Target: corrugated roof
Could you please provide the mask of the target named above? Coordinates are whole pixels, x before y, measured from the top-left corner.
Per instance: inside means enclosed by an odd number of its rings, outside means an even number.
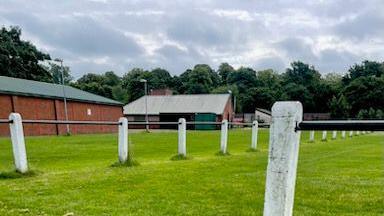
[[[0,93],[7,94],[20,95],[49,98],[63,98],[63,89],[62,85],[48,83],[28,80],[15,78],[10,77],[0,76]],[[74,88],[70,86],[64,86],[66,96],[68,100],[80,101],[113,105],[123,105],[120,102],[107,98],[87,92]]]
[[[209,113],[222,114],[229,99],[231,95],[227,94],[197,94],[193,95],[177,95],[155,96],[144,96],[124,106],[124,114],[129,115],[145,115],[145,98],[147,97],[148,110],[148,114],[173,113]]]

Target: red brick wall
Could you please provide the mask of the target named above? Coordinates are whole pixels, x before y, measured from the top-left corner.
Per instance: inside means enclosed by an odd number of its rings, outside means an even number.
[[[64,104],[62,100],[47,99],[31,97],[18,96],[0,95],[0,119],[8,118],[9,113],[12,112],[12,98],[13,102],[14,112],[20,113],[23,119],[65,120],[64,108]],[[67,101],[68,111],[68,119],[71,120],[106,121],[117,121],[122,115],[122,107],[118,106],[105,105],[70,101]],[[24,124],[24,131],[25,135],[41,135],[66,134],[66,125],[28,124]],[[70,131],[72,134],[89,133],[104,133],[117,132],[117,126],[113,125],[70,125]],[[5,136],[9,135],[8,125],[0,124],[0,136]],[[88,109],[91,111],[90,115],[88,115]]]
[[[217,121],[222,121],[223,119],[227,119],[228,121],[232,121],[233,115],[233,108],[231,99],[230,98],[227,102],[227,103],[224,110],[223,115],[218,115],[217,117]]]
[[[0,95],[0,119],[8,119],[10,111],[11,113],[12,111],[12,109],[11,96],[5,95]],[[0,136],[5,136],[9,134],[9,125],[7,124],[0,124]]]

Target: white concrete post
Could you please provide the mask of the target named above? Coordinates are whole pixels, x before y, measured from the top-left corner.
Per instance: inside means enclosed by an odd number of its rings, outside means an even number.
[[[226,154],[227,152],[227,148],[228,132],[228,120],[223,120],[221,126],[221,136],[220,149],[223,154]]]
[[[346,131],[342,131],[341,135],[342,139],[345,139],[346,135]]]
[[[127,118],[123,117],[121,117],[120,119],[119,117],[118,136],[118,153],[119,161],[120,163],[124,163],[127,161],[128,157],[128,150],[129,152],[128,145],[128,122]]]
[[[256,150],[257,148],[258,132],[258,121],[253,121],[252,126],[252,136],[251,145],[251,149]]]
[[[10,120],[14,121],[8,125],[10,125],[10,129],[12,145],[13,149],[14,163],[17,171],[21,173],[24,173],[28,171],[28,165],[26,152],[24,136],[22,121],[21,115],[18,113],[11,113],[9,116],[9,120]]]
[[[310,142],[314,142],[315,135],[315,131],[313,130],[311,130],[309,136],[310,134],[309,140]]]
[[[267,170],[266,185],[264,208],[264,216],[288,216],[292,215],[294,198],[295,184],[299,149],[300,135],[300,131],[295,131],[296,124],[302,121],[303,110],[300,102],[276,102],[272,108],[272,122],[270,128],[269,150],[269,154]]]
[[[184,118],[180,118],[178,122],[178,154],[181,155],[186,156],[186,120]]]
[[[337,131],[335,129],[332,134],[332,139],[336,139],[337,137]]]
[[[327,139],[327,131],[323,131],[322,134],[322,141],[326,141]]]
[[[353,136],[353,132],[352,129],[349,133],[349,137],[352,137]]]

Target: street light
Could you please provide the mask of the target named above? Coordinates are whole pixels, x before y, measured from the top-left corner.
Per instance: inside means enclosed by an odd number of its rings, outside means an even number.
[[[149,132],[148,116],[147,103],[147,80],[145,79],[139,79],[141,80],[139,81],[144,83],[145,99],[145,115],[146,127],[146,131]]]
[[[64,79],[64,73],[63,60],[58,58],[54,59],[55,62],[60,62],[61,66],[61,75],[62,83],[61,81],[62,86],[63,96],[64,104],[65,120],[68,121],[68,120],[67,103],[65,90]],[[66,124],[66,130],[68,136],[70,133],[70,131],[69,124]]]

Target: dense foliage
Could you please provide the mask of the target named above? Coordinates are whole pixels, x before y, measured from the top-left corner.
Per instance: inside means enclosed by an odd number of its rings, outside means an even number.
[[[151,70],[144,70],[140,68],[133,68],[121,77],[110,71],[100,74],[88,73],[76,81],[71,77],[69,67],[62,68],[54,63],[43,67],[38,61],[50,60],[50,56],[37,50],[35,46],[20,39],[21,31],[18,27],[11,27],[10,29],[2,28],[0,32],[0,75],[57,83],[62,83],[61,75],[62,69],[64,73],[64,82],[86,91],[124,102],[130,102],[144,95],[144,89],[141,79],[147,79],[149,91],[154,89],[169,88],[173,90],[175,94],[192,94],[225,93],[232,92],[233,97],[236,97],[236,112],[253,112],[256,107],[270,109],[274,102],[280,100],[298,100],[302,102],[305,112],[330,112],[334,118],[384,118],[384,62],[366,61],[352,66],[344,76],[337,74],[328,74],[324,76],[313,66],[297,61],[291,63],[284,73],[279,73],[270,69],[257,71],[249,67],[241,67],[236,69],[227,63],[222,63],[216,71],[207,64],[197,64],[192,69],[188,69],[178,76],[171,76],[167,70],[159,68]]]
[[[334,118],[384,118],[383,112],[384,108],[384,63],[365,61],[351,67],[346,75],[330,74],[323,76],[314,67],[296,60],[282,75],[270,69],[259,71],[246,67],[241,67],[237,70],[227,63],[222,63],[217,71],[213,70],[208,64],[198,64],[192,69],[188,69],[180,75],[172,77],[167,70],[158,68],[148,71],[138,68],[132,69],[121,78],[121,82],[114,83],[121,90],[121,94],[127,97],[118,97],[103,90],[104,82],[109,79],[104,75],[86,74],[74,84],[79,88],[126,102],[132,101],[144,95],[144,89],[140,79],[147,79],[149,89],[170,88],[177,94],[228,93],[230,90],[237,101],[236,111],[241,112],[253,112],[256,107],[270,109],[274,102],[280,100],[298,100],[302,102],[305,112],[330,112]],[[93,82],[94,89],[83,85],[89,83],[86,78],[91,76],[99,76],[100,80]]]
[[[47,60],[51,59],[49,55],[39,51],[37,49],[34,45],[29,42],[20,39],[21,29],[17,27],[11,27],[8,31],[8,29],[4,27],[0,29],[0,76],[7,76],[33,80],[45,81],[52,82],[52,76],[44,68],[39,65],[39,61]]]

